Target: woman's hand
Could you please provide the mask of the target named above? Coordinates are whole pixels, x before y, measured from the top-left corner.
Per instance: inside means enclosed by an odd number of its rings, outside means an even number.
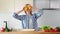
[[[18,14],[22,12],[24,10],[19,10],[21,11],[15,12]]]

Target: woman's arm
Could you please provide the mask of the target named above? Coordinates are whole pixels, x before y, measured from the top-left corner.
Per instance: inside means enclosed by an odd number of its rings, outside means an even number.
[[[43,16],[43,10],[40,9],[36,7],[34,7],[32,8],[38,12],[36,13],[35,14],[36,18],[39,18],[42,14]]]
[[[19,15],[17,15],[23,11],[24,10],[20,10],[22,11],[14,12],[13,17],[19,20],[23,20],[23,17],[25,16]]]
[[[35,13],[36,18],[38,18],[42,16],[43,14],[43,10],[41,10],[39,9],[37,13]]]

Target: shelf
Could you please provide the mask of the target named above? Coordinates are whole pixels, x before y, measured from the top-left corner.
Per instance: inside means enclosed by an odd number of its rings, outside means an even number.
[[[41,10],[60,10],[60,9],[54,8],[44,8]]]

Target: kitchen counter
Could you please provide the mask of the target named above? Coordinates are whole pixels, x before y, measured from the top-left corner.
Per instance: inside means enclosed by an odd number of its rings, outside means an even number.
[[[60,32],[43,32],[37,31],[39,32],[35,31],[19,31],[17,32],[0,32],[0,34],[60,34]]]

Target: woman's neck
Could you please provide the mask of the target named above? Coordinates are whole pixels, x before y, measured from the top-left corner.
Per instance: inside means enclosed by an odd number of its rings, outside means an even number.
[[[27,16],[31,16],[33,14],[26,14]]]

